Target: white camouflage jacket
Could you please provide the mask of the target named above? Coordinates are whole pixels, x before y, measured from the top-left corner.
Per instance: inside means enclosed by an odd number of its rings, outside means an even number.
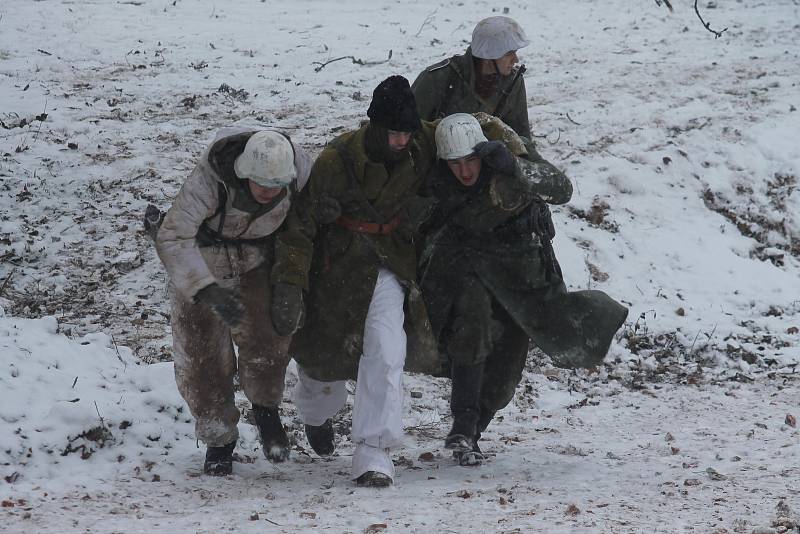
[[[227,128],[220,131],[182,187],[165,217],[157,235],[156,244],[157,252],[178,292],[191,299],[201,289],[212,283],[230,287],[236,285],[238,277],[262,264],[271,254],[263,244],[243,244],[200,246],[196,238],[203,222],[216,231],[219,226],[220,183],[224,184],[227,194],[221,237],[233,240],[250,240],[269,236],[279,228],[288,213],[292,198],[291,192],[265,213],[257,214],[239,209],[244,199],[237,199],[237,194],[241,195],[240,188],[231,186],[233,158],[239,153],[255,130],[240,128]],[[303,188],[308,179],[312,162],[310,156],[301,148],[293,144],[295,156],[295,166],[297,170],[296,192]]]

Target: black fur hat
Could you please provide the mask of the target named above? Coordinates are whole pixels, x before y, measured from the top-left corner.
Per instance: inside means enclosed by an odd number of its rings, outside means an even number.
[[[408,80],[402,76],[396,75],[383,80],[374,90],[373,97],[367,112],[368,117],[376,124],[390,130],[409,132],[419,129],[420,125],[420,120],[414,95],[411,90]]]

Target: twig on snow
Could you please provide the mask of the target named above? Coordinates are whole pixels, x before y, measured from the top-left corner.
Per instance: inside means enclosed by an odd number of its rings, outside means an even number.
[[[42,125],[44,121],[47,117],[46,108],[47,104],[47,100],[46,99],[44,106],[43,113],[36,118],[40,118],[38,127],[33,139],[34,143],[38,138],[39,133],[41,129]]]
[[[4,281],[2,285],[0,285],[0,296],[1,298],[4,292],[5,292],[6,288],[13,276],[16,270],[16,267],[14,267]]]
[[[696,335],[692,343],[688,352],[691,354],[692,353],[696,342],[699,336],[702,332],[702,328]]]
[[[674,11],[672,6],[669,1],[670,0],[655,0],[656,4],[660,7],[662,3],[667,7],[670,12]]]
[[[357,58],[353,56],[344,56],[327,61],[323,63],[317,62],[312,62],[312,65],[319,65],[313,69],[315,72],[319,72],[326,66],[331,63],[345,59],[351,59],[353,63],[364,66],[371,65],[377,65],[386,63],[391,60],[393,51],[389,50],[387,59],[379,61],[366,61],[362,59]]]
[[[259,514],[259,518],[264,520],[274,525],[278,526],[282,526],[282,525],[273,521],[266,517],[262,517],[264,513],[265,512],[260,512]]]
[[[703,25],[707,30],[715,35],[715,39],[721,37],[724,32],[728,30],[727,27],[720,31],[713,30],[710,26],[710,23],[706,22],[702,17],[699,11],[698,6],[698,0],[694,0],[694,9],[698,17]]]
[[[431,12],[427,15],[416,34],[415,33],[415,37],[419,37],[424,28],[432,22],[434,15],[438,12],[438,7]]]
[[[570,117],[568,112],[565,113],[567,119],[571,122],[576,125],[580,125],[582,124],[575,121]]]
[[[727,27],[720,31],[717,31],[711,28],[709,23],[705,21],[700,13],[698,6],[698,0],[694,0],[694,9],[697,16],[700,20],[704,28],[715,35],[715,39],[721,37],[724,32],[728,30]],[[655,2],[659,7],[663,4],[667,7],[670,12],[673,12],[674,10],[669,0],[655,0]]]
[[[100,414],[98,406],[96,401],[94,401],[94,405],[96,409],[96,411],[100,420],[101,426],[106,427],[106,425],[104,421],[104,419]]]
[[[121,355],[117,344],[113,335],[113,334],[110,335],[111,339],[115,349],[118,359],[122,362],[124,366],[124,370],[128,369],[127,368],[127,364],[124,360]]]

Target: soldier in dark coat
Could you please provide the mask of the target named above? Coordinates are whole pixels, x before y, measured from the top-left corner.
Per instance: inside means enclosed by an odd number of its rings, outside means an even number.
[[[376,87],[368,112],[369,123],[330,142],[314,163],[308,185],[292,207],[284,230],[278,236],[272,278],[274,284],[273,321],[278,332],[288,336],[296,329],[289,352],[298,363],[300,382],[294,399],[306,425],[306,435],[317,454],[330,455],[334,448],[331,418],[343,406],[347,396],[345,381],[357,377],[352,432],[356,449],[353,456],[353,477],[361,486],[386,486],[392,483],[394,470],[389,452],[402,438],[402,375],[406,357],[406,323],[427,322],[416,280],[417,259],[414,242],[407,226],[406,210],[435,161],[434,125],[420,121],[408,81],[400,76],[391,76]],[[433,340],[428,327],[428,358],[438,364]],[[416,329],[408,325],[409,343]],[[305,308],[305,323],[300,320]]]
[[[517,51],[530,43],[517,22],[508,17],[496,16],[481,20],[474,29],[471,44],[463,55],[457,55],[428,67],[418,75],[412,86],[422,120],[432,121],[457,112],[469,113],[484,112],[498,117],[522,137],[530,140],[531,134],[528,116],[526,91],[523,78],[524,66],[514,67],[518,61]]]
[[[502,142],[487,141],[472,115],[456,114],[443,119],[435,132],[440,161],[427,183],[430,191],[439,201],[426,229],[428,233],[420,269],[421,285],[434,334],[450,368],[452,382],[451,409],[455,420],[445,443],[465,466],[482,460],[477,442],[496,412],[509,403],[522,376],[530,338],[561,367],[590,367],[603,361],[614,335],[627,316],[628,310],[600,291],[567,292],[550,243],[554,233],[546,203],[563,204],[569,200],[573,189],[567,177],[535,152],[517,159]]]

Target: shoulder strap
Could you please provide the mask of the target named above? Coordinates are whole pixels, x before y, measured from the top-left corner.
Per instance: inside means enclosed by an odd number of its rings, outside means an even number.
[[[228,195],[227,187],[225,185],[222,181],[218,181],[218,207],[213,216],[219,215],[219,222],[217,230],[217,234],[221,236],[225,218],[226,207]]]

